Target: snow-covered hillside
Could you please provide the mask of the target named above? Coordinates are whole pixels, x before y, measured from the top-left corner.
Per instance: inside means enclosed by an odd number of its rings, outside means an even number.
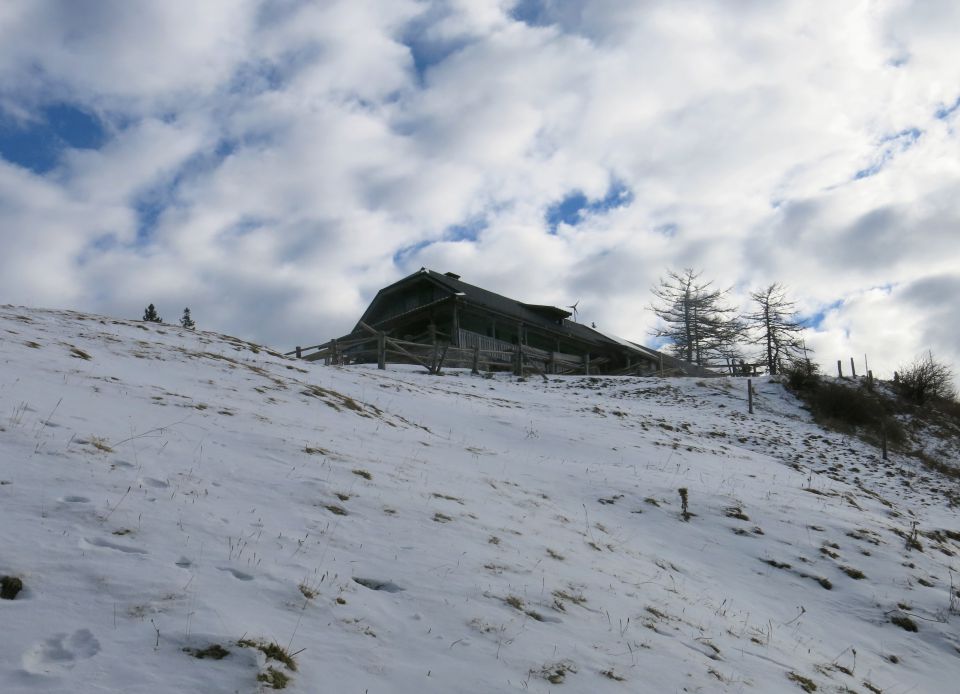
[[[329,367],[288,360],[257,346],[215,334],[71,313],[0,306],[0,574],[24,583],[14,600],[0,600],[0,692],[253,692],[284,681],[291,692],[383,693],[458,692],[960,692],[960,616],[951,613],[951,573],[960,568],[960,521],[939,492],[949,483],[918,471],[909,459],[882,460],[865,444],[820,430],[779,384],[759,379],[755,415],[747,415],[743,381],[565,377],[487,378],[452,372],[437,378],[407,368]],[[683,520],[679,489],[687,489],[690,517]],[[291,653],[296,671],[277,659]]]

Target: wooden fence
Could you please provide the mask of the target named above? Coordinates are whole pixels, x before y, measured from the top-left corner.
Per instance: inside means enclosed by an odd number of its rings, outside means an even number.
[[[609,362],[609,358],[574,355],[548,351],[486,338],[486,342],[454,346],[449,343],[449,337],[439,332],[433,334],[428,342],[394,339],[361,322],[361,330],[350,335],[315,346],[299,347],[284,355],[313,361],[322,360],[326,364],[371,363],[375,361],[382,370],[389,363],[419,364],[431,374],[439,374],[442,368],[470,368],[474,374],[481,371],[510,370],[514,373],[588,374],[600,372]],[[633,366],[629,373],[636,373],[639,367]]]
[[[756,376],[762,364],[739,364],[728,360],[726,364],[697,366],[668,355],[655,353],[657,361],[640,360],[631,365],[610,369],[610,359],[602,356],[578,355],[549,351],[524,345],[518,345],[463,330],[458,335],[460,346],[452,346],[449,335],[436,331],[407,340],[392,338],[364,323],[360,323],[360,330],[347,336],[314,346],[300,347],[284,355],[312,361],[320,360],[329,365],[376,362],[381,370],[389,363],[417,364],[432,374],[439,374],[442,368],[470,368],[473,373],[484,371],[510,371],[518,375],[531,373],[552,374],[581,374],[691,376],[705,377],[725,375],[742,376]]]

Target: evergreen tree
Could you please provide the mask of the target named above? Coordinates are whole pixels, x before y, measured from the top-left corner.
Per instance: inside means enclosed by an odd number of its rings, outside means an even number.
[[[688,268],[680,272],[672,270],[652,290],[657,302],[651,308],[662,323],[653,333],[656,337],[666,338],[670,342],[672,351],[680,358],[692,363],[702,365],[711,358],[724,359],[733,359],[739,356],[736,345],[743,332],[743,326],[735,309],[725,304],[727,291],[712,288],[712,282],[704,282],[700,280],[701,273]]]
[[[142,321],[151,322],[162,323],[162,318],[158,314],[153,303],[152,303],[145,309]]]
[[[801,335],[804,327],[796,318],[795,303],[787,299],[785,288],[777,282],[750,294],[757,310],[743,317],[754,334],[752,343],[761,345],[765,351],[765,361],[770,375],[779,373],[781,362],[792,361],[805,351]]]
[[[191,330],[195,329],[195,323],[191,317],[191,313],[189,308],[185,308],[182,316],[180,320],[180,323],[183,328]]]

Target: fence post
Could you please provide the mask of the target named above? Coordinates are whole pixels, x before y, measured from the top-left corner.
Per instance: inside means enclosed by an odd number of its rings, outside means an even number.
[[[301,347],[299,345],[295,347],[295,355],[297,359],[301,359],[302,357]]]
[[[590,375],[590,354],[586,353],[583,358],[585,375]]]
[[[886,426],[882,426],[882,437],[881,441],[882,449],[882,456],[883,460],[888,460],[888,446]]]
[[[868,385],[871,389],[873,387],[874,383],[873,375],[872,370],[868,370],[867,373],[867,377]]]
[[[377,335],[378,366],[378,369],[385,370],[386,366],[386,337],[385,332],[381,331]]]
[[[842,373],[842,360],[838,360],[837,363],[838,374],[838,378],[843,378]]]
[[[472,368],[471,373],[474,375],[479,375],[479,345],[475,345],[473,349],[473,353]]]
[[[851,377],[856,380],[856,377],[855,362],[853,357],[850,358],[851,370]]]
[[[752,379],[747,378],[748,402],[748,408],[749,414],[754,414],[753,399]]]

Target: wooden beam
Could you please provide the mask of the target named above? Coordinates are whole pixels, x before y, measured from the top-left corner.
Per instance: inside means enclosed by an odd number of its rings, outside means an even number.
[[[386,344],[390,346],[395,350],[403,354],[428,370],[432,372],[431,367],[418,357],[412,354],[396,341],[386,337],[384,332],[384,340]],[[370,326],[361,321],[358,325],[363,329],[374,335],[379,335],[380,333]]]

